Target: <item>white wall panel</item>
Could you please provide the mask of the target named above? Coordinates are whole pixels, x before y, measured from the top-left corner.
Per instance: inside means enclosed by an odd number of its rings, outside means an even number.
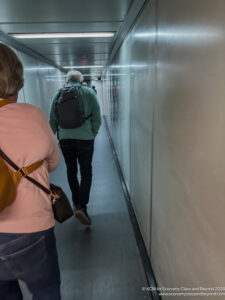
[[[19,92],[18,98],[17,102],[20,103],[21,103],[25,102],[24,91],[23,87]]]
[[[38,62],[38,74],[40,90],[42,91],[41,99],[43,104],[42,103],[42,108],[48,116],[50,111],[52,100],[52,98],[55,92],[61,88],[62,88],[65,83],[65,74],[62,74],[59,70],[52,68],[45,64],[41,62]]]
[[[101,80],[92,80],[91,83],[91,87],[94,86],[95,86],[95,87],[97,91],[97,95],[98,103],[99,103],[101,112],[103,112],[103,84]]]
[[[112,109],[111,120],[112,124],[111,131],[115,146],[117,150],[118,157],[120,158],[121,156],[121,151],[120,132],[120,125],[121,127],[120,120],[120,104],[122,100],[120,97],[120,78],[114,74],[118,74],[117,73],[119,69],[111,69],[110,76],[111,76],[112,90],[112,97],[111,101]],[[115,60],[115,65],[117,66],[121,65],[119,63],[119,54],[118,54]]]
[[[120,138],[120,142],[121,148],[119,157],[123,174],[129,191],[130,191],[130,184],[131,186],[130,179],[130,98],[131,88],[130,84],[131,80],[131,65],[130,67],[131,61],[131,40],[129,35],[123,45],[120,52],[120,57],[119,64],[123,68],[116,69],[114,76],[119,79],[119,108]]]
[[[37,62],[37,74],[39,83],[40,93],[40,101],[42,104],[42,108],[48,115],[50,108],[49,110],[51,99],[51,95],[50,86],[51,86],[50,82],[53,82],[50,80],[54,80],[53,83],[56,79],[56,77],[49,77],[49,66],[41,62]]]
[[[225,208],[224,196],[225,192],[225,162],[224,158],[225,148],[225,90],[224,86],[225,64],[224,56],[225,48],[225,1],[217,1],[203,0],[197,1],[173,0],[169,2],[159,0],[158,15],[158,46],[157,97],[155,143],[153,214],[152,261],[159,283],[169,286],[204,286],[208,287],[223,286],[225,281],[225,244],[221,238],[224,232],[225,222],[223,213]],[[218,299],[213,296],[209,299]]]
[[[151,204],[150,200],[151,196],[151,181],[152,163],[151,159],[152,155],[152,138],[153,114],[155,95],[155,34],[155,11],[153,5],[154,1],[152,1],[150,6],[152,9],[144,11],[137,23],[131,34],[132,40],[132,44],[131,46],[132,52],[131,73],[132,71],[131,92],[131,198],[145,243],[148,250],[150,246],[150,224]],[[153,32],[153,36],[148,37]]]
[[[25,102],[30,103],[39,107],[41,107],[40,98],[40,90],[38,78],[37,73],[36,63],[36,59],[21,52],[18,52],[18,55],[24,67],[24,92]]]
[[[24,71],[24,86],[19,93],[18,102],[24,102],[32,104],[38,107],[45,112],[48,117],[49,115],[51,104],[52,97],[55,92],[62,87],[65,82],[65,74],[54,68],[44,63],[37,60],[32,57],[14,49],[13,49],[16,53],[21,61],[23,65]]]
[[[111,112],[110,105],[110,82],[111,84],[110,79],[109,69],[107,69],[104,76],[103,77],[103,91],[102,114],[106,119],[109,126],[110,120],[110,116]]]
[[[128,37],[124,42],[120,52],[113,64],[108,70],[104,77],[103,84],[103,109],[110,131],[112,137],[117,151],[117,155],[120,162],[121,168],[129,191],[130,189],[130,91],[130,65],[131,55],[130,38]],[[110,114],[110,117],[106,116]]]
[[[224,16],[225,0],[188,0],[174,0],[168,1],[156,0],[149,1],[135,23],[131,32],[121,47],[104,78],[104,87],[107,87],[107,94],[103,103],[104,111],[112,117],[107,120],[125,178],[129,183],[129,177],[123,142],[131,136],[130,146],[131,164],[130,190],[131,198],[145,243],[148,248],[156,278],[160,286],[175,287],[207,287],[224,286],[225,278],[225,244],[223,240],[224,222],[225,168],[224,154],[225,150],[225,87],[224,83],[225,71],[225,20]],[[129,73],[125,79],[115,80],[112,75],[116,73],[111,66],[120,64],[120,74],[125,64]],[[130,105],[130,128],[125,126],[127,117]],[[120,93],[115,95],[115,89],[120,87]],[[213,300],[218,297],[210,296]],[[191,296],[184,297],[191,300]],[[163,297],[164,300],[172,297]]]

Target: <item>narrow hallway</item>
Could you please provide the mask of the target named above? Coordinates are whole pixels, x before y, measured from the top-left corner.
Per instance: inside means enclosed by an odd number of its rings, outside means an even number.
[[[62,281],[62,299],[65,300],[106,300],[104,299],[131,300],[148,299],[148,295],[140,289],[147,284],[142,264],[130,222],[127,209],[117,171],[104,125],[104,122],[95,142],[95,148],[93,164],[93,181],[90,199],[89,212],[93,224],[90,228],[82,226],[74,217],[63,224],[57,224],[56,229],[56,234]],[[62,156],[59,167],[51,174],[51,181],[62,186],[66,193],[70,196],[70,192],[66,176],[66,170],[63,158]]]
[[[0,101],[18,97],[18,103],[31,104],[39,108],[49,117],[53,95],[66,84],[68,72],[77,71],[83,74],[82,84],[96,91],[102,114],[106,121],[96,139],[93,166],[93,181],[88,212],[92,220],[92,226],[88,228],[81,225],[75,217],[62,224],[56,224],[56,233],[62,282],[62,300],[122,300],[161,299],[166,300],[183,297],[187,300],[207,298],[211,300],[224,299],[225,265],[224,219],[225,200],[225,129],[225,87],[224,83],[225,71],[225,0],[173,0],[169,1],[155,0],[92,0],[73,1],[69,0],[27,1],[1,1],[0,20],[0,44],[12,48],[24,67],[20,76],[20,85],[15,84],[12,93],[6,92],[5,75],[10,73],[0,66]],[[39,198],[26,191],[25,197],[19,195],[9,211],[13,212],[0,220],[0,234],[30,234],[52,225],[45,226],[38,220],[36,229],[34,218],[44,216]],[[20,137],[26,137],[24,133],[17,134],[18,142],[14,141],[14,134],[19,127],[2,126],[4,120],[8,122],[10,118],[2,116],[0,129],[6,138],[1,138],[0,148],[8,147],[7,153],[12,152],[12,161],[18,156],[18,166],[24,166],[20,162],[24,153],[24,162],[28,161],[32,149],[41,154],[34,142],[41,146],[42,138],[37,137],[33,128],[43,124],[37,121],[31,126],[20,126],[29,131],[29,138],[22,144]],[[63,156],[59,166],[51,175],[51,181],[61,186],[71,199]],[[11,60],[0,58],[0,64],[13,66],[9,79],[10,90],[19,64],[11,64]],[[31,296],[22,282],[21,284],[26,300],[31,300]],[[32,204],[38,210],[35,214],[27,207]],[[13,223],[23,224],[28,219],[32,220],[22,228]],[[5,228],[4,223],[12,218],[13,224]],[[32,275],[37,273],[29,265]],[[144,292],[147,286],[152,293]],[[50,300],[56,300],[51,292]],[[120,174],[124,178],[121,185]],[[4,272],[2,278],[6,280]]]

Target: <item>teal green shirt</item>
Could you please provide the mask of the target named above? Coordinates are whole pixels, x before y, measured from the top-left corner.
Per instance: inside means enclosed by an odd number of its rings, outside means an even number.
[[[55,103],[59,95],[59,91],[56,92],[53,97],[52,102],[50,114],[50,125],[54,133],[56,133],[58,127],[59,140],[64,139],[71,139],[90,140],[94,138],[97,134],[101,123],[101,118],[100,109],[96,95],[94,91],[90,88],[82,86],[79,90],[80,95],[83,102],[84,113],[85,117],[91,114],[91,117],[87,119],[83,125],[79,128],[65,129],[58,126],[57,118],[55,110]],[[66,87],[73,86],[78,86],[81,84],[71,82],[66,85]]]

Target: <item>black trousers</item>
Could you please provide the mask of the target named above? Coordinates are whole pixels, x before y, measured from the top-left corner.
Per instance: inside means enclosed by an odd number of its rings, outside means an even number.
[[[60,145],[65,161],[67,168],[67,175],[70,188],[71,189],[73,202],[75,207],[81,207],[85,208],[89,201],[90,190],[92,181],[92,161],[94,149],[94,140],[88,140],[68,139],[60,140]],[[81,179],[79,183],[78,176],[78,164],[80,168]]]

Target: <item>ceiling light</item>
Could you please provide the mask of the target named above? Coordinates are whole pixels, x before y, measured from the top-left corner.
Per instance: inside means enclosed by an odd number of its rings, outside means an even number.
[[[62,68],[67,69],[75,69],[73,68],[78,69],[95,68],[103,68],[103,66],[101,65],[88,65],[84,66],[65,66]]]
[[[23,39],[31,39],[56,38],[85,38],[104,37],[113,37],[115,33],[111,32],[77,32],[73,33],[10,33],[8,34],[16,38]]]

